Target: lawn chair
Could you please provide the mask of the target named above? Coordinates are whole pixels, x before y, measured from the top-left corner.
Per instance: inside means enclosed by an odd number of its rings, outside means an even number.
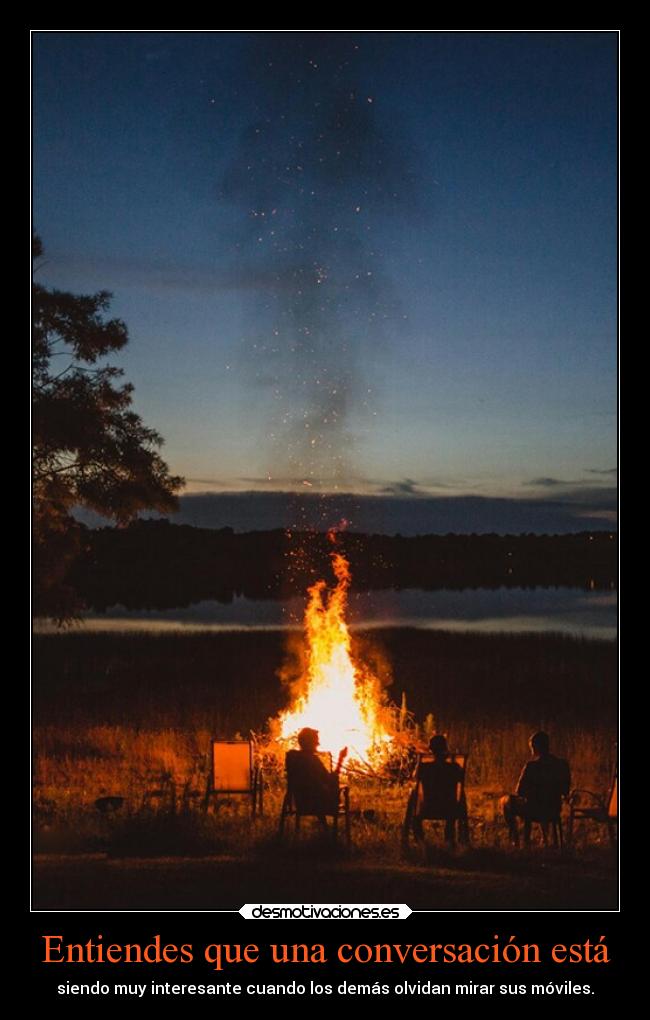
[[[515,846],[519,846],[518,820],[523,819],[523,838],[525,848],[530,848],[533,825],[538,825],[541,833],[543,846],[548,847],[550,834],[553,846],[561,851],[564,844],[563,824],[561,814],[564,794],[554,793],[548,798],[532,802],[526,798],[516,794],[503,796],[500,803],[506,823],[509,824],[511,837]]]
[[[250,797],[253,819],[259,814],[263,816],[263,782],[262,769],[254,763],[253,745],[251,741],[225,741],[211,740],[210,765],[204,807],[207,812],[211,798],[218,805],[219,798],[228,799],[235,795],[244,795]]]
[[[330,797],[324,802],[322,792],[311,789],[304,783],[298,764],[302,752],[290,751],[286,754],[287,788],[282,805],[279,823],[279,834],[283,837],[287,816],[293,816],[295,820],[295,833],[299,834],[302,817],[317,817],[324,826],[327,818],[331,816],[334,838],[338,838],[338,822],[341,815],[344,819],[346,843],[349,847],[351,841],[349,799],[349,786],[340,784],[338,773],[332,773],[332,755],[328,752],[317,752],[317,756],[336,780]]]
[[[609,789],[606,798],[587,790],[577,789],[572,791],[569,798],[569,816],[567,840],[570,845],[573,839],[574,825],[575,820],[587,820],[606,825],[611,845],[615,846],[617,837],[618,819],[618,786],[617,763],[613,768]]]
[[[525,818],[523,827],[524,831],[524,846],[528,847],[530,844],[531,833],[533,824],[538,824],[540,828],[542,836],[542,842],[545,847],[548,846],[549,836],[550,831],[553,846],[559,850],[563,850],[564,838],[561,814],[548,818]]]
[[[423,840],[424,836],[422,822],[426,820],[445,820],[445,835],[448,843],[455,844],[456,830],[460,843],[469,844],[469,831],[465,790],[465,781],[467,754],[460,752],[449,752],[444,761],[458,765],[461,771],[459,778],[445,776],[435,764],[433,754],[419,754],[414,776],[414,786],[408,798],[402,833],[402,842],[404,847],[408,846],[410,833],[418,840]]]

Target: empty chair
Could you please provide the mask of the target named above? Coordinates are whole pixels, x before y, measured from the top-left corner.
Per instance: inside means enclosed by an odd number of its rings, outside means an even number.
[[[227,741],[211,740],[208,781],[204,805],[207,810],[211,799],[218,805],[219,798],[229,799],[237,794],[250,797],[252,817],[255,818],[257,814],[263,815],[263,778],[261,768],[255,764],[252,741]]]
[[[606,825],[610,841],[614,847],[617,837],[618,815],[618,788],[617,763],[613,767],[609,789],[605,797],[584,789],[576,789],[572,791],[569,800],[569,816],[567,838],[568,844],[572,842],[574,834],[574,824],[576,820],[587,820]]]

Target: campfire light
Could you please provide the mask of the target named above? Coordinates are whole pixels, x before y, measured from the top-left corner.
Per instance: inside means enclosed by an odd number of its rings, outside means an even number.
[[[368,667],[354,661],[351,650],[351,639],[346,620],[347,598],[351,580],[349,563],[340,552],[336,551],[330,556],[337,585],[329,590],[325,580],[319,580],[309,588],[304,620],[307,654],[307,666],[292,706],[279,716],[279,739],[288,742],[303,726],[319,730],[321,747],[334,753],[345,746],[349,748],[349,762],[372,762],[391,741],[389,714],[379,680]]]

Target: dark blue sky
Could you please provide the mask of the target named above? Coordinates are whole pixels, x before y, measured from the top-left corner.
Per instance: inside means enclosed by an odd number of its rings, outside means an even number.
[[[38,33],[34,35],[35,225],[47,251],[40,281],[75,291],[113,290],[113,311],[128,323],[132,342],[118,359],[136,388],[136,409],[165,436],[169,467],[188,478],[188,491],[307,488],[381,494],[466,495],[578,501],[582,491],[604,521],[611,516],[616,444],[617,33]]]

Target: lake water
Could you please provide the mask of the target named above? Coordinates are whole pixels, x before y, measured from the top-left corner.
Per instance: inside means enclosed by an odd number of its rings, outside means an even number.
[[[411,627],[492,632],[556,632],[614,640],[617,632],[617,593],[565,588],[502,588],[496,590],[480,589],[424,591],[420,590],[353,592],[349,598],[349,621],[353,627]],[[88,613],[82,626],[84,630],[144,630],[193,629],[225,630],[272,629],[300,626],[305,601],[297,598],[286,600],[252,600],[241,597],[227,604],[211,600],[169,610],[128,610],[118,605],[104,614]]]

